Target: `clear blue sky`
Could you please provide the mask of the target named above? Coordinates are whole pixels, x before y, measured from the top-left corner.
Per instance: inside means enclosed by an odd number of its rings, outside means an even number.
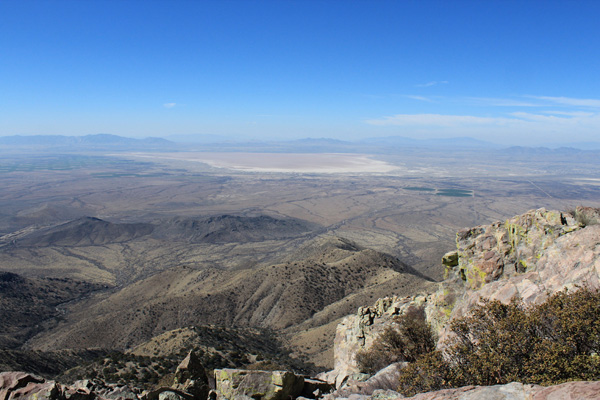
[[[600,140],[600,1],[341,1],[251,1],[116,1],[27,1],[0,0],[0,135],[29,134],[57,134],[76,135],[107,133],[133,137],[209,134],[261,139],[316,137],[351,139],[397,135],[418,138],[469,136],[502,143],[540,144],[558,142]]]

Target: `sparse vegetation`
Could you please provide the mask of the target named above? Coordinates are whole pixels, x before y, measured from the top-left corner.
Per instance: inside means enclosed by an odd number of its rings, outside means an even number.
[[[395,327],[387,327],[370,348],[357,354],[356,359],[361,371],[367,373],[374,373],[392,363],[402,361],[414,362],[421,356],[434,350],[436,341],[431,329],[430,325],[426,320],[423,308],[410,308],[408,312],[397,318]]]
[[[583,207],[576,207],[578,208],[567,211],[568,215],[569,214],[583,227],[594,225],[598,224],[599,222],[592,214],[590,209]]]
[[[571,291],[565,290],[552,295],[545,303],[527,307],[522,300],[515,298],[508,305],[497,301],[485,301],[468,316],[454,320],[451,326],[454,336],[443,353],[433,352],[422,357],[402,371],[399,382],[399,391],[408,397],[420,392],[469,385],[486,385],[503,384],[515,381],[534,384],[549,385],[572,380],[597,380],[600,375],[600,291],[596,289],[583,288]]]

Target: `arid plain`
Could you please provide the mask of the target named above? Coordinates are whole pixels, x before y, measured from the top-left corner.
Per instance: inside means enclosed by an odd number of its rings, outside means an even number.
[[[535,208],[569,209],[579,205],[600,206],[600,177],[596,161],[565,155],[494,153],[471,150],[448,152],[420,150],[388,155],[328,154],[157,152],[39,154],[10,154],[1,160],[0,174],[0,270],[33,279],[66,278],[95,285],[90,291],[58,304],[54,313],[40,314],[2,343],[12,349],[53,351],[57,349],[102,347],[156,354],[169,346],[155,340],[160,335],[196,325],[269,329],[292,351],[292,357],[302,357],[322,369],[332,366],[331,344],[338,319],[385,295],[409,295],[442,278],[441,255],[454,248],[456,230],[498,220]]]

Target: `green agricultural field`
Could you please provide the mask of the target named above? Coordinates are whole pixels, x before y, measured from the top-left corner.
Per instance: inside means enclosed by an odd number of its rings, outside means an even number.
[[[472,197],[473,195],[473,191],[471,190],[459,189],[441,189],[435,194],[440,196],[457,197]]]

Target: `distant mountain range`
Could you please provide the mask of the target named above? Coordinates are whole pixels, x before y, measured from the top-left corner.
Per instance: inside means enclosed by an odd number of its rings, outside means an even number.
[[[427,149],[435,151],[450,149],[471,150],[511,151],[519,154],[530,153],[534,155],[555,154],[568,155],[590,150],[595,151],[600,150],[600,142],[591,142],[569,143],[563,145],[546,147],[505,146],[469,137],[430,139],[416,139],[400,136],[379,137],[350,141],[327,138],[308,138],[293,140],[253,140],[235,139],[217,135],[184,135],[172,136],[172,140],[154,137],[140,139],[108,134],[94,134],[96,135],[76,136],[53,135],[9,136],[0,137],[0,148],[14,149],[75,151],[80,150],[92,151],[96,150],[125,151],[143,150],[148,151],[173,151],[256,152],[279,153],[287,152],[306,153],[325,153],[330,152],[388,154],[400,152],[407,149]]]
[[[94,134],[96,135],[76,136],[52,135],[40,135],[22,136],[20,135],[0,137],[0,146],[19,147],[26,147],[34,149],[42,147],[46,148],[79,149],[93,150],[98,149],[130,150],[135,149],[160,149],[173,148],[177,146],[175,143],[165,139],[153,137],[141,139],[129,138],[116,135],[106,134]]]

